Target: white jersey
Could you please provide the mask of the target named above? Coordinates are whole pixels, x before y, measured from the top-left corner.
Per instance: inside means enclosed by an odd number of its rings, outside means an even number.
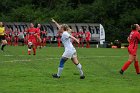
[[[70,34],[66,31],[64,31],[62,35],[61,40],[64,46],[65,50],[65,51],[62,56],[64,57],[71,58],[72,58],[73,54],[77,51],[76,50],[72,44],[70,37]]]
[[[71,42],[70,35],[67,31],[64,31],[62,35],[61,40],[65,48],[65,50],[70,50],[73,49],[71,50],[75,49]]]

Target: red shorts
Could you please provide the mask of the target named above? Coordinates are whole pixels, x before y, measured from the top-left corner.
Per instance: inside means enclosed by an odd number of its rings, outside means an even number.
[[[128,49],[129,54],[134,55],[132,56],[136,56],[137,52],[137,49],[129,48]]]
[[[37,43],[36,39],[30,39],[29,38],[28,43],[31,42],[32,42],[33,45],[36,45]]]
[[[86,39],[86,42],[90,42],[90,39]]]

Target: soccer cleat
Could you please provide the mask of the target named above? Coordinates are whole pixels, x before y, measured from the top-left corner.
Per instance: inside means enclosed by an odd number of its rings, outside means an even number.
[[[37,54],[32,54],[35,55]]]
[[[84,79],[85,78],[84,74],[83,76],[80,76],[80,79]]]
[[[1,48],[1,51],[4,52],[4,50],[5,49]]]
[[[121,70],[119,72],[122,76],[124,72],[125,71]]]
[[[61,77],[56,74],[51,75],[54,77],[52,78],[59,78]]]

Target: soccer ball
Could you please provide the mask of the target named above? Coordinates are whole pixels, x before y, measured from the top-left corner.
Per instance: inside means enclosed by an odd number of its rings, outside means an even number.
[[[27,44],[31,46],[32,44],[32,42],[30,42]]]

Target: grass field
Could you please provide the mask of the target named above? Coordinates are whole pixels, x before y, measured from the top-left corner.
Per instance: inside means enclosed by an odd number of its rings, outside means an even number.
[[[40,49],[37,50],[37,54],[36,56],[30,55],[30,56],[26,54],[27,46],[11,47],[7,46],[5,52],[0,52],[0,93],[133,93],[131,92],[136,93],[140,92],[140,76],[136,75],[133,63],[130,67],[124,74],[123,76],[118,73],[118,72],[124,63],[126,60],[127,62],[128,56],[127,49],[120,49],[98,48],[77,48],[77,51],[80,63],[82,64],[84,72],[86,77],[84,80],[80,80],[79,77],[79,73],[75,65],[69,60],[65,65],[62,75],[60,79],[56,79],[52,78],[52,74],[57,72],[57,68],[59,64],[59,60],[64,50],[64,48],[51,47],[47,47]],[[140,53],[140,51],[137,52]]]

